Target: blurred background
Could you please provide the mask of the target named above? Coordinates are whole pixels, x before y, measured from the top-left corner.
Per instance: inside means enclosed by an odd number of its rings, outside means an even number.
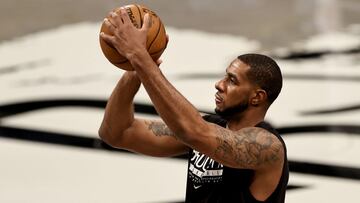
[[[88,0],[71,1],[67,0],[1,0],[0,8],[0,107],[0,202],[183,202],[185,195],[187,163],[183,158],[154,158],[129,153],[111,148],[100,141],[97,134],[107,99],[123,72],[110,64],[102,54],[99,46],[98,37],[101,22],[110,10],[119,6],[136,3],[149,7],[160,16],[170,37],[169,45],[163,55],[162,71],[182,94],[200,110],[206,112],[213,112],[214,106],[215,82],[220,79],[229,63],[238,55],[253,52],[267,54],[273,57],[282,69],[284,80],[282,93],[269,112],[266,119],[280,131],[287,145],[291,172],[286,202],[359,202],[360,182],[360,53],[360,2],[356,0],[271,0],[228,0],[224,1],[206,0],[154,0],[150,1]],[[137,116],[147,118],[158,118],[145,91],[141,89],[135,99]]]

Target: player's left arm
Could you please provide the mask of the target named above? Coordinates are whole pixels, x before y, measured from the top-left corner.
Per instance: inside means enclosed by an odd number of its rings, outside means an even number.
[[[274,165],[281,166],[284,160],[284,148],[280,140],[275,135],[264,129],[257,127],[250,127],[244,128],[238,131],[232,131],[213,124],[210,124],[207,134],[200,135],[199,137],[205,137],[198,142],[203,142],[207,144],[203,145],[200,144],[193,146],[209,156],[221,163],[230,167],[239,168],[259,170],[274,166]]]

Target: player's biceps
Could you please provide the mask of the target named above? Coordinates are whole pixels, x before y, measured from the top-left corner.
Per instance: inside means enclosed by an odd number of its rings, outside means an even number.
[[[128,142],[131,142],[135,140],[140,140],[144,138],[149,137],[149,133],[147,129],[145,124],[141,120],[135,119],[132,123],[129,128],[128,128],[123,132],[121,137],[122,141],[127,143],[128,145]]]

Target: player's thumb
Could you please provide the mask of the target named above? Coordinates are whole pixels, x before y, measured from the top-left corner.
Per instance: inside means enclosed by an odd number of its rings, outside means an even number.
[[[148,13],[146,13],[144,17],[144,24],[143,22],[142,30],[148,31],[152,25],[152,19],[150,14]]]

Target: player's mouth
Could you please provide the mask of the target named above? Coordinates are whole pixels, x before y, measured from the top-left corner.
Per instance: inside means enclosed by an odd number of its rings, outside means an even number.
[[[215,103],[218,104],[222,103],[223,101],[223,99],[218,92],[217,94],[216,92],[215,97]]]

